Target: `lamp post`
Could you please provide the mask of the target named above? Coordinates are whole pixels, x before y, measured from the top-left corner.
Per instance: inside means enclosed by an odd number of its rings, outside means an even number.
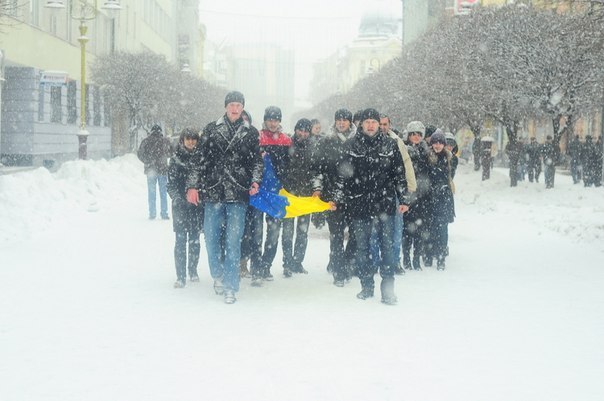
[[[79,29],[80,35],[77,40],[80,44],[81,54],[81,82],[80,127],[77,135],[79,148],[78,152],[79,158],[83,160],[87,159],[87,141],[89,134],[86,128],[86,46],[89,39],[86,35],[88,28],[86,22],[96,19],[99,13],[98,0],[69,0],[70,18],[80,21]],[[106,0],[100,9],[104,9],[112,20],[121,8],[118,0]],[[66,8],[65,4],[63,0],[48,0],[45,7],[55,12],[57,12]],[[73,6],[75,2],[78,6]]]

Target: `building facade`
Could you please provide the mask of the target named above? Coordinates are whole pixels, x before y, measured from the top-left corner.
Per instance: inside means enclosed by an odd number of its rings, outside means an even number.
[[[332,94],[343,94],[349,91],[358,81],[378,71],[391,60],[401,55],[402,47],[402,33],[401,4],[397,1],[379,1],[372,4],[364,13],[360,21],[357,37],[348,45],[315,65],[313,77],[311,84],[311,98],[315,104]]]
[[[80,122],[81,78],[80,17],[87,17],[86,70],[93,63],[96,57],[116,51],[138,52],[148,51],[165,56],[167,60],[200,75],[202,70],[203,31],[199,23],[199,0],[133,0],[120,2],[121,10],[113,16],[100,6],[106,2],[91,0],[85,2],[74,0],[57,1],[37,0],[27,0],[17,3],[2,19],[0,34],[0,46],[3,56],[0,127],[0,162],[10,165],[44,165],[76,158],[78,154],[78,134]],[[90,134],[88,138],[88,157],[112,157],[112,118],[106,107],[102,89],[91,82],[87,72],[86,111],[86,128]],[[54,11],[46,6],[50,3],[61,3],[66,7]],[[88,4],[87,8],[79,8],[82,3]]]

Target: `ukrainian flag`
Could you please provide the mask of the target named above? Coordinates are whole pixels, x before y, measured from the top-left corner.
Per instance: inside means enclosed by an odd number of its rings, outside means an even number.
[[[265,213],[275,218],[292,218],[304,215],[330,210],[330,205],[317,197],[301,197],[290,194],[283,187],[275,173],[270,156],[265,153],[264,160],[264,168],[262,184],[257,194],[250,197],[250,205]]]

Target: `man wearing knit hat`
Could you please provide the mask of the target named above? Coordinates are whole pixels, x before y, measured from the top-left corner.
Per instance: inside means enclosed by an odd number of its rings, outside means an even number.
[[[265,110],[264,117],[263,128],[260,132],[260,148],[270,160],[274,168],[276,176],[282,184],[288,169],[290,157],[290,148],[292,144],[291,138],[286,134],[282,132],[281,122],[282,118],[282,112],[280,108],[276,106],[268,106]],[[257,287],[262,285],[262,281],[271,281],[274,279],[271,270],[274,259],[276,255],[283,220],[271,217],[267,214],[265,217],[266,223],[266,234],[260,266],[252,266],[252,285]]]
[[[397,299],[394,293],[394,276],[395,268],[393,248],[394,218],[397,209],[402,213],[408,210],[407,189],[403,160],[396,141],[379,132],[380,115],[377,110],[370,108],[364,110],[361,117],[361,125],[354,136],[345,143],[343,160],[340,167],[340,186],[342,190],[337,193],[336,200],[345,203],[351,219],[351,229],[356,241],[355,261],[362,289],[356,297],[363,300],[374,297],[374,276],[377,269],[370,261],[370,240],[372,228],[378,232],[380,252],[383,258],[379,269],[382,280],[380,287],[382,303],[390,305],[396,304]]]
[[[352,113],[344,107],[336,111],[334,117],[334,124],[325,137],[321,139],[315,149],[314,156],[314,166],[318,174],[313,184],[314,190],[313,196],[319,196],[324,202],[334,201],[339,177],[338,169],[343,157],[343,149],[345,141],[355,135],[356,128],[352,123]],[[344,233],[350,222],[345,206],[342,202],[335,211],[329,213],[326,217],[330,234],[330,255],[327,270],[334,275],[334,285],[341,288],[352,276],[352,264],[354,249],[354,237],[349,234],[348,243],[344,249]]]
[[[234,91],[228,93],[225,98],[225,114],[216,121],[208,124],[205,128],[198,144],[197,151],[191,162],[191,171],[187,179],[187,200],[197,206],[202,198],[204,205],[204,230],[210,270],[214,283],[214,291],[219,295],[224,295],[224,303],[231,304],[236,301],[235,295],[239,288],[239,267],[241,251],[241,245],[249,196],[257,193],[261,182],[263,165],[258,142],[258,131],[241,117],[246,100],[240,92]]]

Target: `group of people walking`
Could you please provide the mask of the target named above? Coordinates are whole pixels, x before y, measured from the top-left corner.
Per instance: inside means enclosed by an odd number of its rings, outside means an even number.
[[[521,140],[508,143],[505,150],[508,157],[510,172],[510,184],[513,188],[528,175],[529,181],[538,183],[540,175],[543,169],[546,188],[554,188],[556,165],[561,161],[560,147],[554,143],[552,136],[548,135],[544,143],[538,143],[535,137],[531,137],[529,143],[525,143]],[[590,135],[585,137],[585,141],[581,142],[577,134],[568,144],[566,151],[569,160],[571,176],[575,185],[583,180],[585,186],[601,186],[602,180],[602,169],[603,151],[601,139],[594,141]]]
[[[363,300],[374,296],[375,276],[379,272],[381,301],[389,306],[397,303],[394,287],[395,275],[410,269],[420,270],[435,263],[439,270],[444,270],[448,249],[448,224],[454,221],[453,180],[457,163],[455,137],[416,121],[409,123],[404,137],[390,127],[390,119],[371,107],[354,114],[343,108],[335,112],[333,125],[326,134],[322,134],[319,121],[302,118],[296,123],[293,135],[286,135],[281,128],[282,112],[277,106],[266,107],[260,132],[252,124],[251,116],[244,110],[245,98],[240,92],[232,91],[225,98],[225,114],[205,127],[202,132],[189,128],[182,131],[175,151],[171,154],[167,172],[167,190],[172,200],[173,228],[176,236],[174,251],[177,279],[174,285],[178,289],[186,286],[187,272],[190,281],[199,281],[197,267],[200,251],[200,233],[204,234],[209,266],[215,293],[222,296],[227,304],[235,303],[241,277],[251,274],[251,285],[258,287],[273,279],[272,270],[280,237],[283,251],[283,278],[307,273],[304,264],[311,221],[319,228],[326,222],[330,235],[330,251],[327,269],[333,276],[334,286],[343,287],[356,275],[362,285],[357,297]],[[292,218],[280,218],[250,205],[250,198],[261,196],[266,189],[263,175],[274,174],[279,185],[291,196],[320,199],[329,210],[316,215],[305,214]]]

